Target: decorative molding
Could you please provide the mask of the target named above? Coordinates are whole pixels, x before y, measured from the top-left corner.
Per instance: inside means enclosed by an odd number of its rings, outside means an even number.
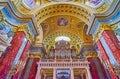
[[[33,52],[31,53],[30,51],[29,56],[31,58],[41,58],[42,57],[42,53],[38,52]]]
[[[87,52],[85,55],[86,58],[97,58],[98,56],[98,55],[95,51],[93,52],[89,51],[91,52]]]

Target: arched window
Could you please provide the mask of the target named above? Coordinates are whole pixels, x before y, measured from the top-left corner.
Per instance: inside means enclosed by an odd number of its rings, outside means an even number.
[[[70,38],[66,36],[59,36],[55,38],[55,40],[56,42],[64,40],[65,41],[70,41]]]

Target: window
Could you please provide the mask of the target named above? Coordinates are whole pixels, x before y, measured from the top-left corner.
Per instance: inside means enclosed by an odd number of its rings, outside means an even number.
[[[56,43],[58,41],[64,40],[65,41],[70,41],[70,38],[66,36],[59,36],[55,38]]]

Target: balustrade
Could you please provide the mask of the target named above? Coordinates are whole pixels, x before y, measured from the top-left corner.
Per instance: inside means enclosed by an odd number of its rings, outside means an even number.
[[[84,68],[89,67],[89,62],[85,59],[73,59],[72,61],[69,59],[56,59],[56,63],[54,59],[41,59],[43,60],[39,60],[41,61],[37,63],[39,67],[40,65],[40,68],[54,68],[52,67],[57,68],[69,68],[67,67],[76,68]]]
[[[53,69],[53,79],[56,79],[56,69],[68,69],[69,68],[71,72],[71,78],[74,79],[74,73],[73,69],[76,68],[82,68],[86,69],[86,70],[88,74],[88,79],[92,79],[89,69],[89,62],[85,59],[72,59],[72,62],[71,59],[56,59],[56,61],[53,59],[43,59],[41,60],[37,63],[38,65],[38,69],[37,73],[42,69]],[[40,73],[36,75],[36,79],[41,79]]]

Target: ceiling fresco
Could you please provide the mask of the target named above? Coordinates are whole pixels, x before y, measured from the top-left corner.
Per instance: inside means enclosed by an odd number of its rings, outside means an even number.
[[[63,3],[61,2],[66,3],[76,3],[80,5],[81,5],[81,4],[90,8],[90,7],[94,9],[95,11],[96,9],[96,13],[104,13],[110,9],[110,6],[114,5],[116,3],[114,2],[118,0],[19,0],[21,1],[17,0],[14,0],[14,2],[17,8],[21,13],[26,14],[30,13],[34,11],[34,8],[37,8],[41,6],[46,6],[44,5],[49,4],[60,3],[58,2]]]
[[[23,3],[27,6],[29,7],[27,8],[33,8],[36,4],[36,0],[23,0]]]

